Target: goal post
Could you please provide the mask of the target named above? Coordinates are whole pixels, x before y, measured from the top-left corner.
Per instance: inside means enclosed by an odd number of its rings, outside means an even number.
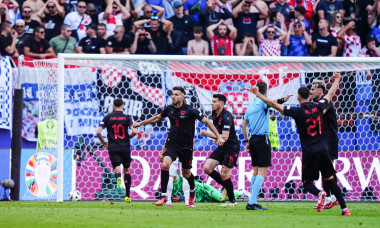
[[[133,116],[135,122],[159,113],[170,102],[171,88],[175,86],[184,86],[186,91],[186,101],[210,118],[212,94],[223,93],[228,99],[227,108],[233,113],[241,148],[240,156],[237,167],[233,169],[231,176],[235,188],[248,190],[251,173],[250,157],[245,148],[240,128],[245,109],[254,96],[250,91],[251,86],[260,81],[265,81],[269,84],[268,98],[279,98],[290,93],[294,96],[284,105],[297,105],[296,92],[300,86],[304,86],[317,78],[323,79],[329,87],[331,72],[341,72],[344,78],[333,101],[337,112],[340,142],[339,147],[339,158],[335,163],[339,185],[345,189],[348,200],[358,201],[379,199],[380,185],[380,152],[379,121],[380,113],[376,109],[380,102],[376,88],[380,89],[380,58],[298,57],[196,56],[137,55],[59,54],[52,67],[56,69],[58,137],[57,146],[57,191],[56,200],[60,202],[65,200],[65,159],[71,160],[75,157],[72,173],[75,177],[72,188],[81,191],[83,200],[122,199],[115,191],[115,182],[107,153],[97,140],[95,133],[97,125],[106,114],[112,111],[112,101],[117,97],[121,97],[125,104],[125,113]],[[260,196],[266,200],[311,200],[315,198],[304,194],[300,180],[301,150],[298,136],[294,122],[271,109],[270,113],[277,130],[271,135],[278,140],[272,154],[272,166],[269,171]],[[157,125],[146,126],[140,129],[137,137],[131,139],[133,161],[131,165],[132,181],[132,198],[139,200],[153,200],[159,191],[159,175],[160,165],[158,156],[167,134],[167,122]],[[200,129],[206,129],[202,123],[197,123],[192,172],[217,188],[221,187],[203,173],[201,168],[214,146],[211,141],[199,135]],[[41,68],[35,70],[46,75],[47,68]],[[72,149],[72,154],[66,151]]]

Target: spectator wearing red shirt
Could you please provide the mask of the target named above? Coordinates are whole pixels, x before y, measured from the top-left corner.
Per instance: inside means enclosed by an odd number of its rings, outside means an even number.
[[[257,33],[258,40],[260,45],[261,45],[262,56],[281,56],[281,45],[283,44],[286,34],[286,32],[276,26],[270,25],[266,25],[258,30]],[[280,35],[279,39],[275,39],[275,35],[276,29]],[[265,39],[263,33],[266,29],[266,33],[267,39]]]
[[[221,55],[232,56],[233,52],[234,42],[237,36],[237,30],[234,26],[228,25],[225,24],[223,19],[216,24],[211,25],[207,27],[207,36],[210,41],[211,48],[213,53],[213,55]],[[217,27],[218,35],[214,35],[214,31]],[[228,30],[230,31],[228,35]]]
[[[337,36],[338,38],[339,39],[343,41],[344,45],[343,57],[359,57],[359,54],[361,50],[361,40],[359,36],[357,35],[356,30],[356,26],[354,21],[351,21],[344,27],[340,30],[339,31]]]

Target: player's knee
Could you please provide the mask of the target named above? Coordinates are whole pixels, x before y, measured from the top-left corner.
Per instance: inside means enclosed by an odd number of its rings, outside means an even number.
[[[120,174],[121,172],[120,166],[117,166],[114,170],[115,173]]]
[[[124,170],[125,175],[130,175],[130,171],[129,168]]]
[[[170,167],[170,164],[166,162],[163,162],[162,165],[162,170],[169,171]]]

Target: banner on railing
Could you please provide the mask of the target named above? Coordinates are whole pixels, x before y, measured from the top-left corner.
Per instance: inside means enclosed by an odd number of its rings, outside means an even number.
[[[0,128],[7,129],[11,129],[12,125],[12,103],[13,99],[12,92],[13,68],[11,67],[10,58],[7,56],[2,56],[1,58],[0,75]]]

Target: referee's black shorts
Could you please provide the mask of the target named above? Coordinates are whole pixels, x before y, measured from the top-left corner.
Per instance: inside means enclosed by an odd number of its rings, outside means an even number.
[[[255,167],[268,167],[272,165],[271,162],[271,146],[270,141],[268,135],[252,135],[249,141],[249,147],[251,158],[252,166]]]
[[[303,151],[302,156],[302,181],[305,182],[311,182],[319,179],[319,172],[321,172],[322,178],[327,178],[335,174],[336,172],[332,164],[328,151],[324,150],[320,151],[322,152],[315,153],[311,153],[306,151]]]

